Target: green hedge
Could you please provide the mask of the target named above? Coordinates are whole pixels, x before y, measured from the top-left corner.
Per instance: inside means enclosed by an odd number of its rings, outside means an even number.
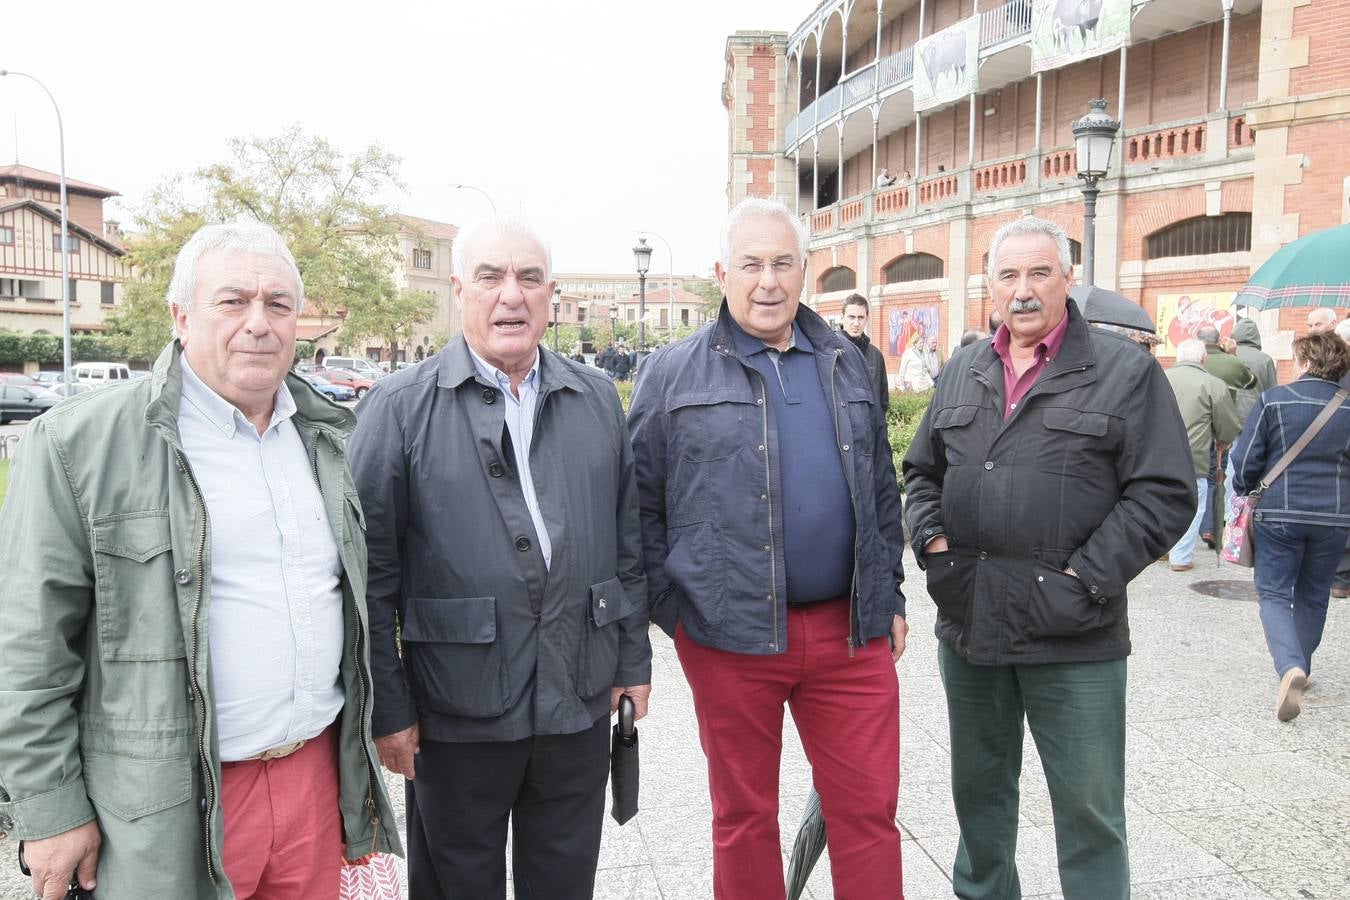
[[[24,334],[0,330],[0,364],[21,365],[25,363],[53,364],[63,362],[62,338],[56,335]],[[77,334],[72,336],[71,345],[72,362],[97,361],[120,361],[128,359],[126,341],[119,337],[104,335]]]

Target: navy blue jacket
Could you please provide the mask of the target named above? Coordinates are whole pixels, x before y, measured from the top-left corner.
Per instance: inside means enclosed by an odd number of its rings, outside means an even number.
[[[1350,401],[1346,401],[1281,476],[1264,493],[1255,514],[1256,520],[1321,524],[1336,527],[1350,527]],[[1311,423],[1336,393],[1338,384],[1308,375],[1291,383],[1265,391],[1248,418],[1234,448],[1234,489],[1243,495],[1256,489],[1262,478]]]
[[[763,378],[737,351],[729,329],[730,315],[724,300],[718,319],[689,337],[657,350],[642,365],[629,414],[641,510],[643,552],[652,621],[673,636],[677,620],[699,645],[733,652],[767,655],[786,651],[786,592],[778,441]],[[885,422],[863,356],[813,311],[802,304],[794,320],[812,344],[820,378],[834,409],[835,435],[853,503],[856,526],[851,597],[851,638],[854,645],[889,634],[895,614],[904,615],[901,503]]]

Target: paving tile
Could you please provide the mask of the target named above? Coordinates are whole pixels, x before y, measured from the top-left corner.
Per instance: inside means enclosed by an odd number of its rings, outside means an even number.
[[[1182,878],[1141,884],[1136,881],[1132,883],[1131,896],[1132,900],[1222,900],[1270,900],[1271,895],[1238,874],[1224,874],[1215,876]]]
[[[1343,842],[1339,855],[1307,865],[1296,867],[1275,868],[1244,872],[1244,877],[1276,900],[1343,900],[1350,897],[1350,853]]]
[[[1181,811],[1161,814],[1162,819],[1233,869],[1242,872],[1275,868],[1317,865],[1328,859],[1345,859],[1346,847],[1344,839],[1332,840],[1316,832],[1307,831],[1271,806],[1257,803],[1250,803],[1235,807]]]
[[[1149,737],[1166,752],[1194,760],[1243,754],[1272,752],[1280,748],[1250,731],[1219,716],[1206,715],[1183,719],[1166,721],[1139,722],[1131,726],[1133,730]]]
[[[1131,880],[1136,889],[1132,895],[1138,896],[1137,888],[1144,884],[1205,876],[1229,876],[1234,874],[1226,864],[1161,818],[1127,805],[1127,831],[1130,859]],[[1191,894],[1183,892],[1167,896],[1191,898]],[[1214,894],[1216,898],[1227,894]]]
[[[1224,807],[1241,803],[1251,799],[1240,785],[1195,762],[1180,758],[1156,761],[1144,767],[1126,771],[1126,794],[1152,814],[1176,810]]]
[[[1316,799],[1333,793],[1350,796],[1350,782],[1319,767],[1304,755],[1286,751],[1274,753],[1221,757],[1201,761],[1199,765],[1231,782],[1241,785],[1242,789],[1261,800],[1272,803],[1300,799]]]
[[[661,895],[655,871],[650,865],[615,868],[602,868],[597,872],[593,897],[597,900],[651,900]]]

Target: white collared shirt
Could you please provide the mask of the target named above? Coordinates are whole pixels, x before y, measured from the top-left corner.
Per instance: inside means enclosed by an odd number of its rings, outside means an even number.
[[[338,551],[303,442],[291,419],[296,405],[284,382],[277,390],[271,422],[261,437],[243,413],[202,382],[182,355],[183,380],[178,422],[183,448],[206,505],[210,527],[210,595],[207,624],[211,684],[215,702],[221,760],[236,761],[285,743],[313,738],[334,721],[345,702],[339,674],[344,639]]]
[[[512,443],[515,467],[520,479],[523,495],[535,530],[537,543],[547,568],[551,566],[551,541],[543,521],[531,472],[529,460],[538,395],[539,371],[539,351],[537,350],[534,364],[513,394],[508,375],[488,363],[469,346],[469,352],[477,371],[484,379],[499,386],[505,397],[505,420]]]

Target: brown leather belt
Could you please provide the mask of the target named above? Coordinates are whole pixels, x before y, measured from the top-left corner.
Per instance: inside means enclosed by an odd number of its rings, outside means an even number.
[[[285,758],[295,753],[305,745],[308,741],[303,740],[276,746],[234,762],[261,761],[270,761]]]

